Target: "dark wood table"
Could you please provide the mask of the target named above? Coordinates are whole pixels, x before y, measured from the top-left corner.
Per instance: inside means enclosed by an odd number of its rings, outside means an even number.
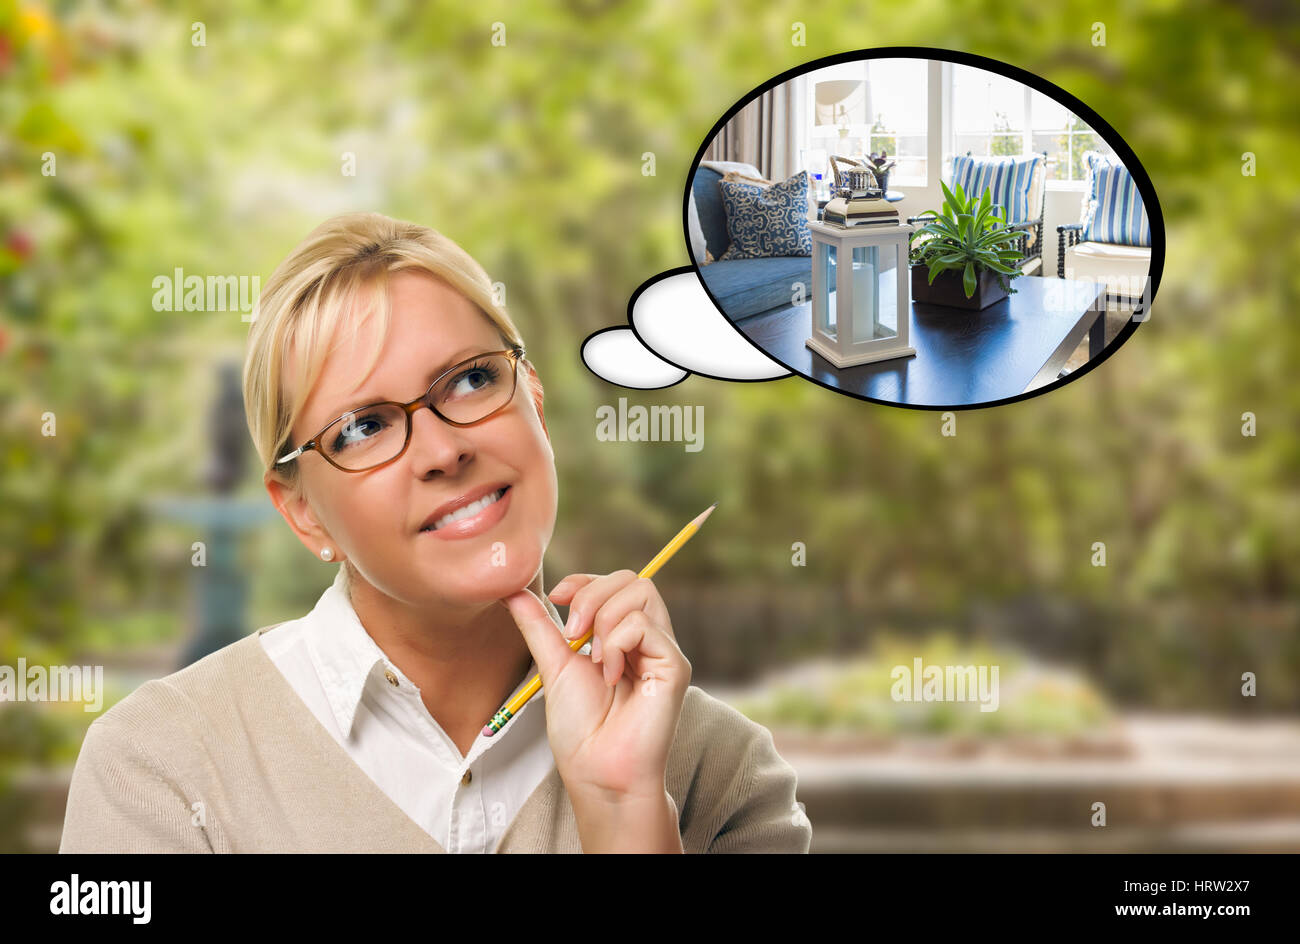
[[[1011,282],[1017,292],[979,312],[913,302],[910,343],[917,355],[839,369],[804,344],[811,333],[811,301],[739,321],[737,327],[764,351],[791,370],[830,387],[873,400],[917,406],[961,408],[1004,401],[1054,380],[1086,334],[1089,340],[1089,359],[1099,356],[1104,346],[1105,283],[1025,276]],[[881,274],[881,294],[888,298],[894,290],[893,269]]]

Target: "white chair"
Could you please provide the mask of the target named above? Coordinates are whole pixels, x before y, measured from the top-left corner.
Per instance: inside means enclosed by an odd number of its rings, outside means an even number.
[[[1103,282],[1107,285],[1107,299],[1136,303],[1141,299],[1150,267],[1151,247],[1131,244],[1140,241],[1133,237],[1139,230],[1147,234],[1142,241],[1150,242],[1149,228],[1139,194],[1128,172],[1113,160],[1105,158],[1094,151],[1084,156],[1089,166],[1088,186],[1084,193],[1079,222],[1058,226],[1058,277]],[[1121,226],[1098,226],[1093,229],[1130,241],[1124,243],[1097,239],[1083,240],[1095,188],[1108,195],[1123,191],[1127,187],[1127,200],[1136,201]],[[1118,180],[1117,191],[1106,185],[1093,187],[1094,166],[1098,174],[1110,173],[1105,168],[1117,168]],[[1100,205],[1108,200],[1113,208],[1121,205],[1117,197],[1109,196],[1092,212],[1104,214],[1115,211]]]
[[[1106,282],[1108,298],[1135,303],[1141,298],[1145,282],[1149,273],[1151,257],[1151,248],[1093,241],[1080,241],[1083,223],[1074,223],[1058,226],[1059,246],[1058,277],[1065,279],[1078,279]]]

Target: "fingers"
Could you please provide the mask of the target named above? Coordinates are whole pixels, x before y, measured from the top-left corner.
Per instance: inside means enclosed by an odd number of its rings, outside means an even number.
[[[566,605],[566,601],[570,599],[577,590],[596,579],[597,575],[591,574],[571,574],[557,583],[548,596],[552,601],[561,605]]]
[[[616,684],[623,672],[623,655],[637,648],[645,640],[637,639],[628,644],[621,644],[613,635],[626,625],[640,626],[654,636],[666,639],[670,646],[657,645],[643,651],[645,656],[669,658],[671,649],[677,648],[667,610],[652,581],[647,578],[637,577],[621,586],[596,612],[592,627],[592,661],[596,663],[612,663],[605,671],[606,684]],[[580,626],[567,631],[583,632]]]
[[[634,610],[626,615],[621,622],[608,632],[602,640],[601,655],[601,665],[606,686],[616,684],[622,677],[626,668],[626,654],[636,649],[653,629],[648,618],[643,610]]]
[[[577,589],[569,603],[569,613],[564,632],[565,636],[571,639],[578,638],[590,627],[597,613],[601,611],[610,598],[622,588],[640,579],[635,572],[626,569],[595,577]]]
[[[616,685],[626,672],[631,671],[635,680],[647,673],[663,681],[689,679],[689,664],[671,636],[643,610],[633,610],[605,635],[603,647],[602,668],[606,685]]]
[[[607,686],[616,684],[625,672],[627,654],[636,651],[638,662],[662,660],[666,666],[685,660],[676,644],[668,612],[653,582],[630,570],[624,570],[605,575],[575,574],[565,578],[552,590],[550,597],[561,602],[570,597],[569,618],[564,630],[565,637],[572,640],[592,631],[591,652],[592,663],[601,664]]]
[[[592,621],[592,627],[595,639],[601,640],[602,647],[610,631],[623,620],[629,612],[644,611],[653,622],[664,627],[671,637],[671,624],[667,610],[653,582],[647,578],[635,577],[619,588],[599,606]],[[566,634],[571,630],[566,628]]]

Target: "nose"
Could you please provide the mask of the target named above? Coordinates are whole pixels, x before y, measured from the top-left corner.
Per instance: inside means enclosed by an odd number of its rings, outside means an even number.
[[[474,449],[469,427],[459,427],[446,422],[425,404],[411,414],[411,440],[408,446],[409,459],[418,475],[422,477],[430,477],[437,473],[453,475],[474,457]]]

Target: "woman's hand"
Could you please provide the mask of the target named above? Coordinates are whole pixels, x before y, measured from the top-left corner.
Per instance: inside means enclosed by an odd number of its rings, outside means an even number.
[[[665,769],[692,669],[676,642],[667,610],[653,582],[628,569],[601,576],[578,573],[565,578],[548,594],[552,602],[570,607],[569,626],[562,636],[539,599],[527,588],[502,600],[512,613],[537,664],[545,691],[548,737],[557,766],[581,822],[587,812],[590,837],[606,833],[594,820],[612,828],[616,821],[625,826],[639,818],[662,824],[661,835],[666,835],[669,819],[680,852],[675,809],[665,790]],[[564,638],[577,639],[590,628],[594,630],[591,658],[570,650]]]

